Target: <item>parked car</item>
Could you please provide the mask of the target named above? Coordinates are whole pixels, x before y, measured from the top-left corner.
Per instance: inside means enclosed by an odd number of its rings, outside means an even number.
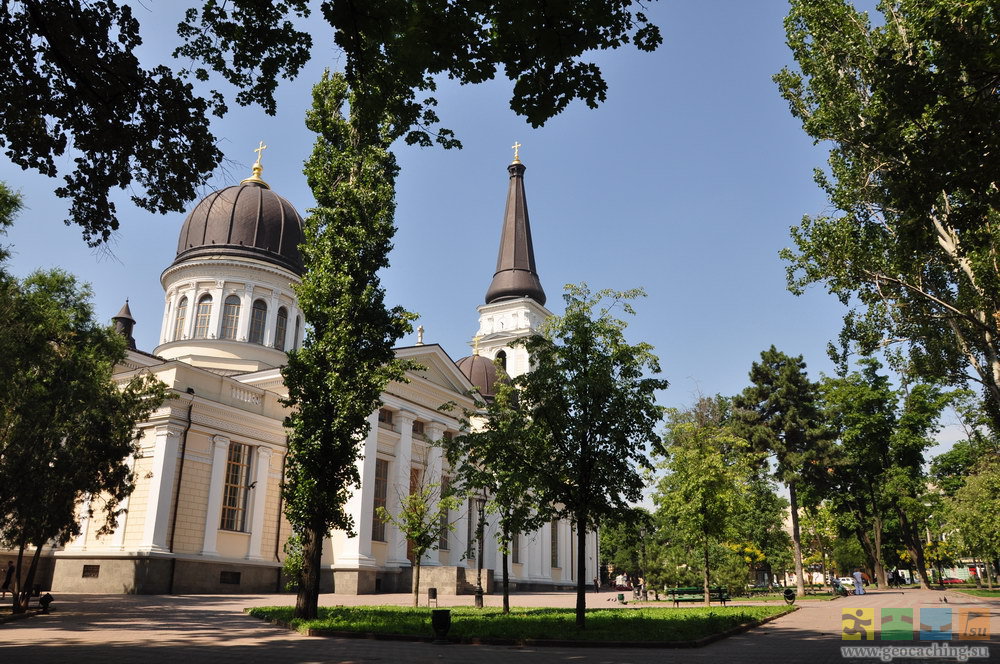
[[[953,577],[946,577],[941,580],[941,584],[962,584],[966,582],[961,579]]]
[[[840,584],[845,585],[849,585],[853,586],[855,581],[853,577],[839,577],[838,580]]]

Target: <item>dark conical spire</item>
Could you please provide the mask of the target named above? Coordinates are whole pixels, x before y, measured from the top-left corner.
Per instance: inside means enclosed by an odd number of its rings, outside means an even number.
[[[127,339],[129,348],[136,349],[136,343],[133,334],[133,329],[136,322],[131,313],[127,298],[125,303],[116,316],[112,318],[116,331]]]
[[[544,305],[546,298],[536,271],[528,212],[524,188],[523,174],[526,168],[515,155],[515,161],[508,166],[510,177],[506,207],[495,274],[486,294],[485,303],[490,304],[501,300],[525,297],[530,297],[540,305]]]

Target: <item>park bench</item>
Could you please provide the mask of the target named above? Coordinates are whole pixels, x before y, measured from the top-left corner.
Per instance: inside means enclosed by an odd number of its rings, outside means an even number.
[[[680,602],[704,602],[704,592],[703,588],[691,587],[686,588],[675,588],[667,591],[669,598],[674,604],[674,606],[678,606]],[[724,606],[730,599],[727,589],[722,587],[710,587],[709,592],[710,602],[721,602]]]

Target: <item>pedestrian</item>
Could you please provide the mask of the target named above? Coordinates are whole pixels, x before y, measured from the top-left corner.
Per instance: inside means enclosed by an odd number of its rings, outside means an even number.
[[[13,590],[11,587],[15,570],[15,566],[13,561],[9,559],[2,586],[0,586],[0,591],[2,591],[0,598],[5,598],[8,591],[10,591],[13,595]]]
[[[856,568],[852,575],[855,581],[855,595],[861,595],[865,594],[862,573],[859,569]]]
[[[600,585],[598,577],[595,576],[593,580],[594,588],[595,593],[600,591]]]

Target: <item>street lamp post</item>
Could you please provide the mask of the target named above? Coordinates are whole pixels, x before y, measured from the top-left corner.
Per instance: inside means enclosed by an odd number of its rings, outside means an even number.
[[[480,494],[477,498],[478,519],[477,532],[478,545],[477,568],[477,585],[475,599],[475,607],[481,609],[484,605],[483,598],[484,592],[482,584],[482,578],[484,547],[483,539],[484,529],[484,514],[486,499],[485,494]]]

